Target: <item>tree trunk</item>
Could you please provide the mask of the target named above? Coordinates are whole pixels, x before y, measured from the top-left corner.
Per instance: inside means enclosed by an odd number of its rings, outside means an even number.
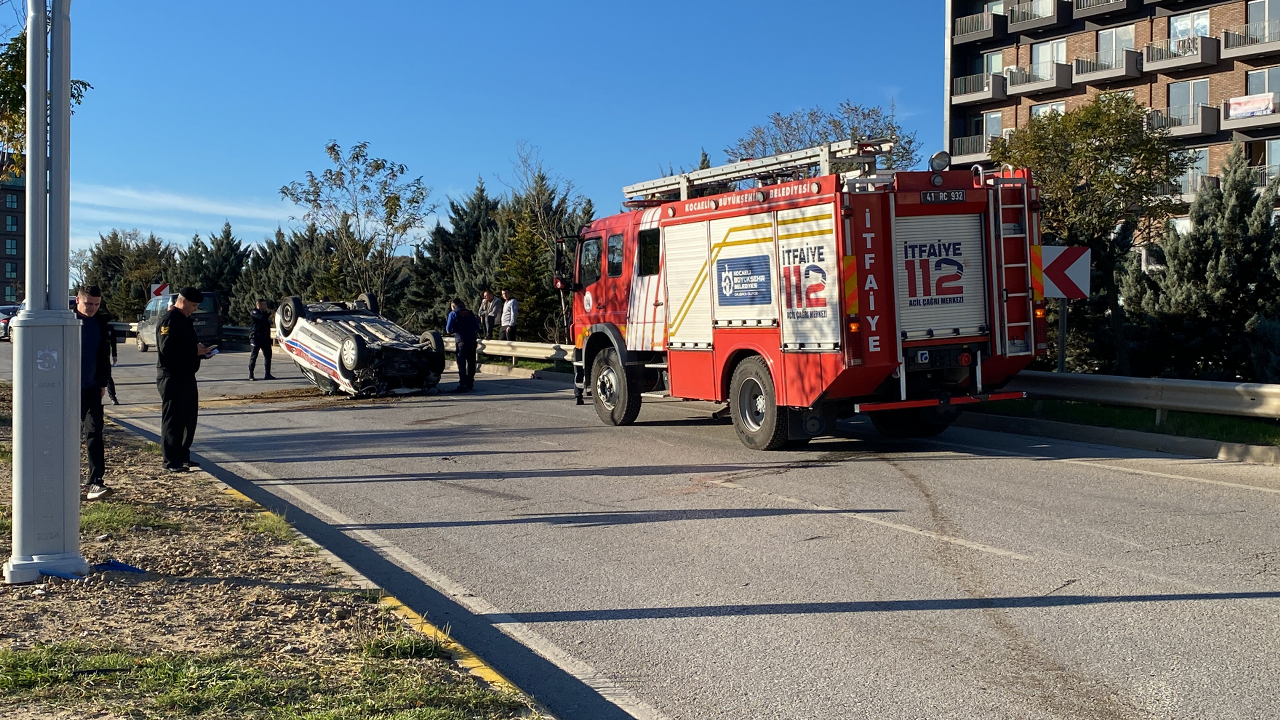
[[[1112,372],[1117,375],[1128,376],[1132,374],[1125,323],[1124,310],[1120,303],[1119,290],[1115,275],[1116,262],[1106,255],[1102,255],[1104,267],[1100,268],[1101,277],[1107,297],[1107,304],[1109,311],[1109,320],[1115,346],[1116,357]]]

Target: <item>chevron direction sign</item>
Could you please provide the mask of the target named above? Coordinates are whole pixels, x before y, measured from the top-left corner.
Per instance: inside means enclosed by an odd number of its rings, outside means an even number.
[[[1042,285],[1042,291],[1035,294],[1042,296],[1069,299],[1087,299],[1090,293],[1090,249],[1078,246],[1032,246],[1033,285]],[[1041,290],[1041,286],[1034,289]]]

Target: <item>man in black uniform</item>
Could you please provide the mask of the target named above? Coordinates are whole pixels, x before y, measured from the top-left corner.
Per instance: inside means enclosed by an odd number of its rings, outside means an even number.
[[[198,409],[198,393],[195,376],[202,360],[211,350],[198,341],[190,315],[195,312],[203,298],[201,291],[191,286],[181,290],[168,314],[158,327],[157,338],[157,385],[162,401],[162,451],[165,468],[172,473],[184,472],[199,465],[190,461],[190,449],[196,428]]]
[[[265,374],[263,380],[275,380],[270,372],[272,351],[270,334],[272,315],[268,308],[267,299],[257,299],[255,308],[249,313],[252,324],[252,332],[250,340],[249,381],[256,380],[254,373],[259,351],[263,354]]]

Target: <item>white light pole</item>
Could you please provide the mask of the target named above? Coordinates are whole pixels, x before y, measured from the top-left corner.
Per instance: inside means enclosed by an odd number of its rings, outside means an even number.
[[[27,42],[26,211],[26,308],[13,319],[13,554],[3,568],[6,583],[36,582],[44,572],[87,574],[89,567],[79,548],[80,420],[80,333],[78,320],[68,308],[69,240],[70,0],[53,0],[52,28],[48,24],[45,0],[28,0]]]

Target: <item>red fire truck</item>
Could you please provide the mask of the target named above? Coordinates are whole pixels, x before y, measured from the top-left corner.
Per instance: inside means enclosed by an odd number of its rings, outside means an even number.
[[[1023,395],[996,391],[1046,349],[1046,330],[1036,262],[1040,242],[1037,192],[1027,171],[951,171],[945,152],[932,157],[929,171],[877,172],[877,157],[891,149],[889,143],[848,141],[624,187],[631,211],[596,220],[580,232],[570,274],[556,279],[561,290],[571,292],[577,403],[588,390],[602,421],[623,426],[635,421],[644,395],[722,402],[743,444],[764,451],[834,433],[837,419],[867,412],[879,432],[894,437],[927,437],[943,431],[967,404]]]

